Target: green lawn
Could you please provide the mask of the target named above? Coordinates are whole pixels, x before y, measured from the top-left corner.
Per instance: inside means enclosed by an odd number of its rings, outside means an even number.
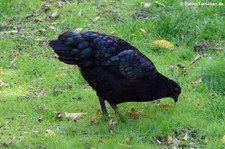
[[[69,0],[65,1],[47,0],[0,0],[0,148],[36,148],[40,149],[49,148],[152,148],[224,148],[225,146],[222,139],[225,134],[225,49],[225,3],[221,6],[184,6],[180,1],[168,0],[151,1],[151,7],[144,7],[143,0],[119,0],[115,1],[105,0]],[[89,86],[81,76],[77,67],[62,63],[57,60],[52,50],[48,45],[49,40],[54,39],[60,34],[66,31],[72,31],[80,26],[85,31],[92,30],[121,37],[139,49],[152,60],[159,71],[165,75],[177,81],[182,86],[182,93],[176,106],[170,98],[161,100],[160,106],[152,102],[140,103],[124,103],[119,105],[120,111],[125,117],[124,123],[117,119],[109,104],[107,107],[113,120],[116,123],[112,129],[105,118],[100,113],[95,123],[90,123],[90,118],[99,106],[99,102],[94,90]],[[56,112],[68,112],[72,113],[83,112],[87,114],[75,122],[64,117],[58,119]],[[167,40],[175,45],[174,49],[151,48],[150,44],[156,40]],[[134,119],[128,114],[132,106],[138,111],[143,111],[144,115]],[[201,59],[190,65],[197,53],[201,54]],[[57,9],[59,14],[55,17],[50,15]],[[174,108],[161,108],[165,104],[169,104]],[[219,4],[220,0],[214,0],[213,2]],[[191,2],[205,2],[202,0],[196,1]]]

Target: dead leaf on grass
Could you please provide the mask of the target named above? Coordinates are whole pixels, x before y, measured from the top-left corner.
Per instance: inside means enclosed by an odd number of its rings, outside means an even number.
[[[49,136],[55,136],[55,132],[49,129],[47,129],[46,132],[46,134],[44,135]]]
[[[9,85],[6,83],[1,79],[0,80],[0,88],[3,87],[5,87]]]
[[[109,119],[108,123],[109,129],[110,134],[112,134],[116,124],[118,123],[112,119]]]
[[[47,31],[45,29],[41,28],[36,31],[39,33],[41,33]]]
[[[157,1],[155,1],[153,2],[159,6],[163,7],[167,7],[165,5]]]
[[[209,94],[209,96],[216,96],[217,94],[212,92],[212,93]]]
[[[50,19],[55,18],[59,16],[59,9],[56,9],[54,12],[49,15],[49,17]]]
[[[60,9],[65,3],[66,2],[61,1],[60,0],[57,4],[57,5]]]
[[[146,34],[146,33],[145,29],[141,28],[140,27],[140,31],[144,34]]]
[[[51,6],[53,5],[45,3],[42,7],[42,10],[47,11],[49,11]]]
[[[28,16],[24,17],[27,19],[31,17],[36,16],[34,13],[30,13],[26,15]]]
[[[13,30],[7,31],[7,33],[12,34],[16,34],[20,31],[16,29],[11,29]]]
[[[95,17],[93,21],[94,21],[94,22],[99,20],[100,18],[100,16],[96,16],[98,17]]]
[[[24,130],[24,131],[21,132],[21,136],[25,136],[29,134],[29,132]]]
[[[37,22],[42,22],[46,20],[48,18],[43,17],[45,18],[34,18],[34,21]]]
[[[103,139],[100,139],[98,142],[98,143],[105,144],[107,142]]]
[[[166,40],[157,40],[153,41],[150,45],[152,48],[156,48],[156,47],[168,49],[172,49],[174,46],[174,44]]]
[[[174,107],[168,104],[162,104],[158,106],[161,108],[166,109],[174,109]]]
[[[90,119],[90,120],[92,123],[96,122],[97,116],[99,115],[100,109],[96,109],[95,113],[94,113]]]
[[[141,3],[146,10],[148,8],[151,7],[152,3],[146,2],[141,2]]]
[[[167,141],[168,146],[169,145],[173,144],[173,138],[170,136],[168,136]]]
[[[138,111],[137,112],[133,106],[130,111],[127,112],[129,113],[131,117],[136,118],[137,118],[142,115],[144,115],[144,114],[143,110],[142,112]]]
[[[65,117],[73,120],[76,121],[83,116],[84,116],[88,113],[69,113],[65,112]]]
[[[81,31],[84,29],[81,28],[77,28],[72,32],[77,33],[83,32]]]
[[[56,30],[54,26],[46,26],[50,29],[51,29],[55,31]]]
[[[201,57],[201,56],[198,52],[194,59],[190,64],[191,65],[198,61]]]
[[[202,83],[202,77],[197,80],[191,83],[195,86],[196,86],[201,83]]]
[[[186,141],[189,139],[189,136],[187,132],[186,132],[183,138],[182,139]]]

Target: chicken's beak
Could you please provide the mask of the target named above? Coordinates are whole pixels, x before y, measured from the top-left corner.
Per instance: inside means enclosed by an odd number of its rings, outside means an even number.
[[[171,96],[169,97],[173,98],[175,103],[178,101],[178,98],[181,92],[181,89],[177,88],[173,88],[171,91]]]
[[[175,104],[178,100],[178,97],[173,97]]]
[[[173,92],[172,99],[173,97],[175,104],[178,100],[178,96],[179,98],[180,93],[175,92],[174,94]]]

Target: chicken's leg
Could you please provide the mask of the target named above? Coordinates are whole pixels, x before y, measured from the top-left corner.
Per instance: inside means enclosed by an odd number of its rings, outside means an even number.
[[[102,112],[105,117],[109,116],[108,115],[105,104],[105,102],[103,98],[99,97],[99,99],[101,107]]]
[[[118,108],[117,105],[112,105],[110,106],[114,109],[115,113],[119,118],[123,123],[125,121],[124,118],[121,113],[120,113]]]

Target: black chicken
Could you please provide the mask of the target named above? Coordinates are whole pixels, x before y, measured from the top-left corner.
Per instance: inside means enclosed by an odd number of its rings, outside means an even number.
[[[110,35],[106,35],[96,32],[89,31],[84,33],[66,32],[59,36],[57,40],[51,40],[50,45],[58,55],[60,61],[69,64],[77,64],[84,78],[97,93],[103,114],[107,115],[107,111],[105,105],[105,101],[106,99],[118,116],[121,116],[117,108],[117,104],[125,102],[135,101],[139,102],[150,101],[166,97],[171,97],[176,102],[181,91],[180,86],[174,81],[164,76],[157,71],[153,63],[137,49],[122,39]]]

